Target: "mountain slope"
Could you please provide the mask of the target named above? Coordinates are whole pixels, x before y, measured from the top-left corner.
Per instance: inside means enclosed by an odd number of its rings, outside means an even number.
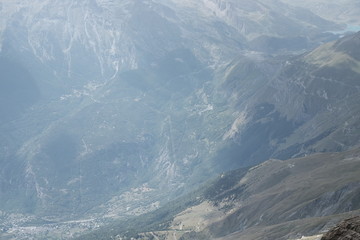
[[[2,115],[0,128],[4,134],[2,138],[1,161],[4,171],[13,171],[13,164],[21,166],[13,176],[19,181],[16,187],[11,184],[12,180],[4,174],[3,183],[4,187],[0,198],[5,209],[20,209],[41,214],[67,212],[71,214],[90,209],[134,187],[140,187],[145,183],[153,179],[153,185],[165,192],[177,185],[181,186],[193,166],[197,165],[202,154],[206,154],[214,144],[214,137],[210,140],[198,127],[208,121],[215,125],[228,121],[223,115],[215,116],[211,113],[215,107],[211,95],[213,70],[210,66],[216,61],[227,61],[230,49],[242,49],[242,44],[218,33],[219,27],[202,19],[200,24],[209,26],[199,41],[193,40],[198,32],[188,30],[189,26],[181,23],[179,17],[172,9],[152,1],[125,1],[120,4],[112,1],[96,1],[31,2],[3,2],[1,11],[6,13],[2,45],[2,68],[8,68],[5,63],[10,62],[14,68],[25,68],[23,82],[16,83],[13,79],[19,77],[11,72],[1,78],[1,88],[13,97],[2,94],[0,109]],[[28,198],[38,199],[25,206],[13,206],[7,202],[15,192],[25,192],[24,201]],[[215,61],[205,45],[213,45],[215,41],[225,56],[217,55]],[[218,135],[216,126],[210,135]],[[223,25],[222,29],[232,31],[230,27]],[[164,180],[162,186],[157,186],[160,180]],[[23,87],[32,93],[23,92]]]
[[[322,240],[329,240],[340,239],[338,240],[347,239],[352,240],[359,239],[360,237],[360,229],[359,231],[360,223],[360,217],[355,217],[353,218],[347,219],[342,222],[335,227],[333,228],[327,233],[323,236]]]
[[[6,231],[18,234],[17,239],[28,239],[26,233],[46,236],[47,228],[40,223],[47,223],[61,235],[72,236],[73,230],[86,231],[115,218],[126,219],[131,215],[139,215],[157,208],[178,196],[190,191],[209,178],[223,171],[256,164],[273,157],[284,159],[317,151],[332,151],[339,141],[333,138],[340,134],[340,147],[334,150],[343,150],[355,145],[358,140],[356,82],[352,81],[338,93],[339,103],[323,98],[313,109],[311,103],[323,95],[321,81],[328,76],[325,70],[304,91],[298,89],[297,81],[293,77],[308,79],[307,70],[316,71],[318,63],[308,63],[302,57],[294,57],[293,66],[287,66],[288,56],[337,37],[325,31],[338,29],[338,24],[324,20],[303,9],[289,6],[278,1],[244,1],[244,5],[232,0],[216,1],[117,1],[107,0],[85,1],[5,1],[0,2],[1,20],[0,30],[1,40],[0,119],[0,174],[0,203],[3,213],[2,223]],[[340,76],[347,68],[334,68],[329,69],[337,72],[334,88],[342,87]],[[349,112],[343,115],[339,109],[348,106]],[[337,108],[339,112],[327,110],[329,105]],[[27,226],[34,224],[39,233]],[[354,72],[349,78],[356,77],[358,73]],[[340,128],[346,122],[346,128]]]
[[[224,169],[242,165],[246,161],[254,163],[276,156],[283,158],[306,155],[305,158],[283,161],[271,160],[254,168],[243,177],[243,170],[223,179],[225,183],[231,178],[229,185],[214,184],[209,191],[214,191],[213,195],[206,195],[207,189],[198,195],[202,201],[196,205],[189,199],[190,207],[177,214],[180,207],[174,207],[173,221],[165,225],[161,224],[161,212],[166,211],[166,219],[171,219],[171,210],[161,210],[152,214],[150,231],[164,230],[158,233],[162,236],[177,233],[191,239],[224,237],[236,239],[262,239],[264,231],[260,229],[270,229],[275,239],[294,237],[298,234],[316,234],[322,229],[321,224],[326,225],[333,215],[338,219],[348,216],[354,210],[358,209],[359,188],[358,169],[358,148],[343,153],[323,154],[310,154],[332,150],[343,151],[359,144],[358,128],[359,124],[358,85],[359,74],[357,70],[358,58],[356,48],[359,42],[359,33],[319,47],[312,52],[285,61],[273,78],[267,78],[264,70],[271,64],[261,60],[245,61],[241,59],[228,67],[222,86],[229,99],[229,105],[238,110],[239,115],[223,138],[227,144],[213,160],[214,164],[222,162]],[[252,84],[260,88],[250,88],[242,84],[249,84],[248,79],[253,80]],[[149,225],[147,222],[138,225],[135,219],[135,225],[139,227]],[[293,222],[300,225],[292,232]],[[158,223],[165,227],[156,229]],[[154,233],[146,233],[147,238]],[[268,84],[262,84],[266,78]],[[121,226],[126,229],[126,224]]]
[[[297,0],[293,1],[285,0],[286,3],[291,5],[300,6],[310,10],[314,13],[326,19],[335,21],[336,22],[343,23],[349,25],[359,26],[360,23],[357,15],[359,11],[359,6],[357,0],[343,0],[335,2],[331,2],[324,0],[311,1],[309,0]]]
[[[232,134],[223,135],[230,143],[225,149],[230,162],[234,163],[238,161],[260,162],[270,158],[277,158],[284,159],[314,153],[334,150],[341,151],[359,144],[358,130],[359,126],[358,118],[360,109],[358,104],[359,88],[358,55],[356,50],[359,43],[359,32],[337,41],[326,44],[309,53],[283,61],[283,65],[275,69],[273,77],[262,74],[276,62],[276,58],[270,63],[266,61],[256,61],[251,65],[244,65],[242,61],[231,66],[225,76],[222,86],[229,99],[229,104],[234,106],[234,110],[238,115],[232,126]],[[252,84],[253,92],[247,90],[247,84]]]
[[[92,239],[95,235],[97,239],[111,239],[111,234],[132,237],[139,236],[134,239],[150,239],[158,237],[162,239],[171,239],[174,234],[179,239],[263,239],[268,236],[272,239],[289,239],[297,236],[315,234],[325,230],[338,219],[354,214],[359,213],[360,181],[360,148],[341,153],[325,153],[283,161],[277,160],[270,160],[252,168],[235,171],[224,174],[198,191],[190,195],[152,213],[120,225],[114,224],[95,233],[87,235],[79,239]],[[147,229],[149,232],[141,233],[142,229]],[[130,230],[136,232],[128,235]]]
[[[218,172],[223,166],[214,167],[202,161],[212,158],[234,118],[233,109],[227,108],[226,100],[217,89],[217,83],[223,79],[218,75],[225,65],[232,61],[235,55],[249,54],[247,44],[248,34],[242,32],[231,17],[246,12],[248,8],[255,13],[260,11],[268,19],[274,20],[271,31],[280,26],[276,23],[286,18],[276,6],[259,2],[242,6],[231,1],[224,3],[237,5],[233,10],[226,8],[226,14],[222,16],[222,3],[199,2],[203,8],[188,7],[187,3],[154,1],[124,1],[120,3],[104,1],[31,1],[5,1],[0,4],[4,20],[1,26],[1,56],[4,64],[10,62],[14,68],[24,69],[28,92],[21,90],[25,85],[21,82],[16,86],[6,87],[7,82],[1,81],[3,91],[12,91],[17,97],[7,98],[0,107],[3,118],[0,128],[4,135],[0,140],[3,147],[0,151],[2,165],[7,166],[4,171],[13,171],[12,164],[21,166],[14,175],[18,181],[16,188],[8,177],[3,179],[4,189],[0,199],[9,210],[13,208],[44,215],[67,211],[70,215],[79,214],[129,190],[147,183],[161,192],[176,189],[180,191]],[[336,28],[336,24],[317,19],[314,23],[314,31],[321,32],[332,27]],[[18,192],[25,193],[22,206],[8,204],[9,197]],[[265,27],[263,20],[256,23],[257,36]],[[289,22],[298,10],[290,8]],[[211,12],[209,6],[220,16],[203,15]],[[242,21],[252,21],[252,15],[245,15]],[[10,73],[3,78],[13,79],[18,76]],[[265,73],[258,80],[264,80],[270,73]],[[276,36],[284,38],[284,32],[279,31]],[[30,204],[26,203],[27,197],[35,200]],[[205,10],[200,16],[191,13]],[[304,30],[303,22],[295,25]],[[281,5],[281,10],[287,9],[287,5]],[[54,203],[68,202],[63,206]],[[304,31],[304,36],[311,33]],[[16,107],[10,109],[11,103]]]

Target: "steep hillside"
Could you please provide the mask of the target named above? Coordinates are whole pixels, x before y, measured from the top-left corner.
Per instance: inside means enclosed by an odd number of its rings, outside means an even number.
[[[240,1],[232,0],[214,0],[186,1],[172,0],[177,6],[193,14],[199,15],[215,21],[223,22],[237,30],[248,42],[248,46],[253,50],[269,52],[279,54],[280,52],[293,51],[302,51],[318,45],[319,42],[326,41],[334,37],[324,32],[330,30],[341,29],[341,25],[334,21],[329,21],[322,18],[305,8],[279,1],[259,0],[244,0]],[[222,31],[221,33],[227,35],[233,34],[230,32]],[[160,1],[168,5],[170,1]]]
[[[151,0],[99,0],[55,1],[5,0],[0,2],[0,154],[0,225],[5,235],[11,234],[15,239],[44,238],[68,238],[79,232],[88,231],[115,219],[124,219],[156,209],[179,196],[193,190],[210,178],[224,171],[255,165],[270,158],[284,159],[324,151],[345,150],[359,143],[358,124],[358,79],[356,47],[351,47],[358,37],[347,38],[318,49],[316,54],[297,55],[338,36],[327,31],[339,30],[338,23],[326,20],[305,9],[285,4],[281,1],[258,0],[254,1],[214,0],[185,1]]]
[[[355,149],[341,153],[325,153],[283,161],[277,160],[270,160],[249,169],[242,169],[224,174],[201,189],[150,214],[138,218],[132,221],[122,223],[85,236],[79,239],[109,239],[117,233],[119,237],[135,237],[135,239],[152,239],[157,237],[161,239],[170,239],[174,236],[179,239],[294,239],[298,236],[315,234],[326,230],[339,219],[359,213],[360,205],[360,148]],[[146,228],[147,232],[141,232]]]
[[[349,25],[356,26],[359,30],[360,21],[358,17],[358,13],[360,9],[357,0],[341,0],[334,2],[323,0],[311,1],[313,0],[282,0],[286,3],[292,5],[303,7],[310,10],[314,13],[326,19],[331,20]]]
[[[360,217],[353,217],[355,218],[350,218],[345,220],[332,229],[321,238],[321,240],[342,240],[346,239],[351,240],[355,240],[360,238]]]
[[[187,176],[192,175],[192,169],[213,149],[224,123],[230,121],[227,117],[228,113],[217,113],[224,110],[220,99],[218,104],[212,95],[214,66],[218,62],[226,62],[233,51],[242,49],[241,36],[226,23],[221,27],[210,21],[199,19],[199,24],[207,27],[198,39],[199,30],[192,30],[190,25],[182,22],[175,10],[152,1],[125,1],[118,3],[111,1],[12,1],[1,2],[1,10],[4,14],[4,25],[2,29],[0,128],[3,134],[1,138],[0,161],[2,170],[0,202],[4,210],[11,211],[21,209],[25,212],[47,215],[71,216],[82,213],[134,188],[141,188],[146,182],[155,193],[151,193],[152,198],[169,190],[182,188]],[[235,33],[230,37],[217,33],[221,29]],[[122,213],[128,206],[121,201],[119,208]],[[223,54],[212,53],[215,44]],[[154,204],[162,197],[158,196],[148,204]],[[144,203],[139,199],[140,204],[130,209],[138,207]],[[10,201],[14,196],[20,196],[14,201]],[[202,129],[202,125],[213,126]]]
[[[342,151],[359,144],[359,117],[360,110],[358,102],[360,85],[358,68],[359,64],[357,47],[360,41],[360,32],[337,41],[326,44],[309,53],[283,61],[283,65],[279,68],[273,67],[277,59],[244,64],[242,60],[230,66],[225,72],[225,77],[222,86],[229,99],[229,105],[233,106],[237,118],[233,123],[229,132],[224,137],[229,143],[224,149],[225,155],[219,156],[218,161],[225,159],[233,164],[237,162],[260,162],[270,158],[276,158],[285,159],[317,152],[336,151]],[[269,69],[276,69],[272,78],[264,73]]]
[[[297,9],[282,5],[276,6],[260,1],[243,5],[230,1],[219,2],[199,1],[201,8],[196,8],[188,2],[136,1],[124,1],[120,3],[104,1],[5,1],[0,4],[4,20],[1,26],[1,69],[9,69],[1,73],[1,113],[0,128],[3,133],[0,163],[3,171],[1,202],[4,210],[16,210],[43,215],[74,215],[81,214],[135,188],[140,188],[145,184],[155,191],[151,196],[160,196],[147,204],[154,204],[163,199],[160,195],[169,191],[174,195],[226,168],[250,164],[255,161],[230,164],[208,163],[215,155],[223,140],[233,135],[231,124],[238,117],[228,105],[227,99],[218,88],[223,70],[235,57],[241,55],[246,64],[253,64],[252,58],[266,54],[249,53],[247,39],[253,38],[249,32],[241,30],[236,16],[241,16],[243,22],[251,25],[257,36],[266,28],[265,24],[271,19],[273,23],[266,33],[275,32],[277,37],[286,37],[287,31],[279,30],[279,22],[290,22],[306,36],[313,31],[320,33],[331,28],[336,28],[336,24],[315,17],[311,19],[314,29],[305,32],[305,23],[297,21]],[[258,78],[258,84],[263,85],[272,74],[270,68],[264,70]],[[263,15],[266,19],[254,21],[253,15],[242,15],[246,12]],[[119,213],[128,208],[121,202],[117,208]],[[13,196],[20,196],[15,203],[10,200]],[[288,17],[281,13],[286,10],[292,13]],[[251,147],[245,146],[248,152],[252,151]],[[251,91],[258,92],[256,85]],[[10,69],[21,69],[17,73]],[[237,7],[228,9],[229,4]],[[200,15],[192,13],[201,11]]]
[[[269,158],[279,157],[283,159],[299,156],[310,156],[303,158],[285,161],[271,160],[252,169],[243,177],[243,170],[236,174],[225,177],[223,181],[231,184],[223,186],[220,181],[194,198],[173,206],[151,214],[148,221],[138,225],[138,220],[134,220],[131,230],[138,233],[141,228],[155,231],[162,230],[159,234],[164,237],[175,233],[189,239],[202,239],[226,237],[230,239],[262,239],[267,228],[275,239],[284,239],[302,234],[315,234],[326,227],[333,217],[340,220],[359,208],[358,149],[342,153],[309,155],[316,152],[343,151],[359,144],[359,107],[358,103],[359,81],[357,47],[360,37],[359,33],[324,45],[311,52],[285,61],[283,66],[273,69],[275,77],[271,78],[267,70],[283,59],[275,58],[271,62],[260,58],[255,59],[243,58],[231,64],[224,72],[225,80],[221,84],[222,90],[228,98],[228,104],[239,115],[223,136],[224,146],[212,160],[212,166],[221,166],[224,170],[256,162],[261,162]],[[111,233],[116,233],[117,229],[127,228],[126,224],[114,229]],[[102,233],[96,236],[106,238],[107,234]],[[213,195],[205,195],[207,191],[214,191]],[[155,233],[151,232],[144,235],[148,237]],[[188,205],[192,206],[187,209],[180,210]],[[156,228],[160,222],[162,229]],[[294,223],[299,227],[293,228]]]

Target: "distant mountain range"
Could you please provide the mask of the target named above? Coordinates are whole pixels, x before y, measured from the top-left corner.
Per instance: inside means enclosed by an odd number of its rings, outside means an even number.
[[[151,212],[193,192],[211,179],[229,171],[247,173],[247,169],[270,159],[288,159],[308,156],[314,153],[352,151],[359,145],[359,78],[360,70],[359,33],[340,38],[334,32],[346,29],[346,24],[357,24],[353,17],[339,19],[330,17],[335,10],[321,0],[309,8],[298,2],[259,0],[201,0],[197,1],[161,0],[114,1],[110,0],[73,1],[5,0],[0,3],[0,176],[0,238],[5,239],[50,239],[49,231],[54,239],[68,239],[112,222]],[[213,230],[210,223],[199,230],[188,227],[187,234],[222,237],[240,230],[235,227]],[[350,7],[341,6],[353,14],[359,12],[355,1],[348,1]],[[195,199],[177,210],[192,204],[212,204]],[[180,212],[166,216],[169,221]],[[213,186],[218,195],[223,191]],[[274,162],[281,168],[284,163]],[[120,226],[114,233],[122,232]]]
[[[263,106],[253,108],[259,110],[253,114],[260,117],[244,124],[243,131],[258,123],[255,129],[262,133],[259,126],[265,125],[264,129],[272,130],[268,136],[264,136],[264,142],[275,141],[274,134],[285,128],[287,122],[280,122],[274,116],[289,116],[284,119],[304,119],[305,124],[290,124],[292,133],[284,136],[276,146],[286,145],[298,131],[302,131],[304,139],[317,131],[318,136],[301,143],[287,148],[307,157],[289,159],[281,161],[272,159],[251,168],[243,168],[220,175],[217,179],[186,196],[168,204],[156,211],[129,221],[119,223],[85,236],[79,239],[110,239],[110,236],[131,237],[138,239],[171,239],[173,235],[178,239],[293,239],[301,236],[318,234],[327,230],[336,222],[347,217],[360,214],[360,168],[359,147],[354,147],[350,150],[337,153],[314,153],[335,149],[342,151],[349,142],[358,146],[360,140],[353,138],[358,132],[359,106],[358,101],[347,100],[359,97],[357,84],[359,80],[357,47],[360,42],[360,33],[321,46],[313,51],[293,59],[285,64],[275,82],[279,82],[286,77],[287,88],[278,87],[274,84],[269,85],[276,91],[270,92],[268,85],[260,98],[271,96],[271,100],[284,90],[281,95],[293,108],[282,108],[284,112],[276,114],[276,107]],[[258,156],[265,151],[257,140],[258,153],[255,149],[249,157]],[[233,153],[227,160],[235,161],[244,155]],[[275,122],[281,124],[278,131],[274,127]],[[282,155],[286,150],[272,150]],[[288,105],[279,101],[277,105],[283,107]],[[343,89],[345,94],[341,97],[332,94],[340,94]],[[287,96],[286,91],[298,89]],[[312,124],[312,130],[306,129],[307,124]],[[352,129],[347,132],[343,124]],[[241,149],[243,145],[238,143],[237,150]],[[332,125],[336,122],[341,124],[337,126]],[[328,93],[333,88],[334,93]],[[320,149],[325,146],[329,149]],[[339,116],[345,118],[338,120]]]

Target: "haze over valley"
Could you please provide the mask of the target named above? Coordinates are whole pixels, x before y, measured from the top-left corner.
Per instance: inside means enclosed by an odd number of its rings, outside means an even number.
[[[360,6],[356,0],[329,1],[247,0],[34,0],[0,0],[0,161],[0,239],[248,239],[294,239],[322,233],[344,218],[359,215],[360,81]]]

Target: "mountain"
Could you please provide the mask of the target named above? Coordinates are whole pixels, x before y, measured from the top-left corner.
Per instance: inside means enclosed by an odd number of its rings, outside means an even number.
[[[276,53],[289,51],[300,51],[317,46],[319,42],[328,40],[333,37],[325,33],[326,30],[341,29],[342,26],[334,21],[329,21],[322,18],[305,8],[296,6],[285,1],[259,0],[255,1],[245,0],[240,1],[232,0],[214,0],[190,1],[181,1],[175,0],[176,7],[181,8],[185,7],[186,11],[195,15],[213,19],[217,21],[223,22],[237,30],[248,42],[249,46],[252,50]],[[223,34],[229,35],[232,33],[223,32]]]
[[[221,172],[254,165],[272,158],[284,159],[306,155],[314,152],[346,150],[358,144],[357,67],[358,61],[356,47],[351,48],[358,37],[348,37],[315,50],[324,56],[318,59],[317,54],[304,52],[339,37],[331,32],[342,28],[338,23],[323,19],[309,10],[287,4],[283,1],[245,1],[222,0],[186,1],[144,0],[119,2],[110,0],[69,1],[5,1],[0,2],[0,103],[0,206],[2,238],[14,235],[16,239],[26,239],[30,236],[49,239],[49,228],[54,236],[68,238],[80,232],[96,228],[115,219],[123,219],[149,212],[190,191]]]
[[[359,230],[360,223],[360,219],[359,217],[355,217],[353,218],[347,219],[342,222],[338,225],[332,229],[322,237],[322,240],[326,240],[339,239],[339,240],[346,239],[359,239],[360,237],[360,228]]]
[[[2,148],[1,153],[4,173],[15,171],[8,177],[4,177],[2,200],[4,207],[19,209],[17,205],[7,204],[9,196],[20,195],[25,200],[26,206],[19,207],[30,212],[53,212],[56,208],[73,214],[76,209],[88,209],[119,193],[152,181],[154,186],[160,182],[165,183],[161,191],[184,185],[189,176],[197,178],[198,174],[191,173],[195,166],[201,166],[202,159],[209,159],[217,147],[226,128],[234,118],[224,104],[226,99],[217,93],[215,75],[227,62],[231,61],[234,51],[242,52],[246,45],[248,36],[242,34],[228,17],[237,12],[221,15],[221,4],[201,2],[203,7],[192,11],[197,11],[209,6],[220,7],[218,11],[221,16],[197,17],[184,5],[177,2],[165,4],[154,1],[125,1],[120,4],[110,1],[75,1],[50,2],[4,1],[1,8],[5,19],[2,29],[2,69],[24,69],[20,71],[2,71],[3,88],[1,111],[3,117],[1,127],[5,137],[1,138]],[[253,4],[249,3],[252,11],[272,12],[275,7],[260,3]],[[337,26],[324,20],[317,28],[323,32],[325,27]],[[247,5],[236,5],[236,11],[247,11]],[[62,208],[54,203],[69,202]],[[193,22],[206,28],[201,29],[189,22]],[[278,10],[276,17],[283,17]],[[28,198],[34,199],[32,203],[27,202]]]
[[[331,2],[323,0],[312,1],[308,0],[301,1],[297,0],[294,1],[286,0],[285,3],[292,5],[305,8],[311,11],[317,15],[325,19],[334,21],[340,23],[342,23],[346,25],[359,26],[359,19],[357,18],[357,14],[359,10],[359,6],[355,0],[342,0],[335,2]]]
[[[246,169],[241,169],[223,174],[197,191],[169,204],[153,213],[142,216],[130,221],[115,224],[79,239],[112,239],[116,234],[126,240],[126,236],[138,239],[170,239],[174,236],[179,239],[293,239],[299,236],[315,234],[326,230],[339,219],[359,213],[360,209],[359,201],[360,183],[359,173],[360,169],[360,149],[356,148],[349,151],[338,153],[323,153],[284,161],[272,159],[254,167]],[[141,231],[146,229],[146,233]]]
[[[262,83],[267,76],[263,73],[267,62],[257,63],[241,60],[232,64],[221,86],[232,91],[226,91],[230,106],[238,110],[242,108],[249,112],[241,112],[229,131],[224,136],[224,140],[228,143],[213,160],[224,163],[225,167],[241,165],[245,162],[261,162],[268,158],[305,156],[288,160],[270,160],[248,170],[243,168],[223,175],[218,179],[197,191],[165,206],[156,211],[133,220],[115,224],[82,238],[108,239],[114,235],[151,239],[155,237],[167,239],[174,235],[181,239],[262,239],[266,236],[270,239],[287,239],[305,235],[316,234],[327,229],[335,221],[358,213],[359,183],[358,171],[359,141],[357,134],[359,111],[358,104],[358,57],[356,51],[360,38],[360,32],[323,45],[311,52],[286,60],[264,87],[250,88],[243,84],[250,73],[254,85]],[[326,152],[331,149],[346,152],[315,154],[317,152]]]
[[[226,148],[229,161],[233,163],[241,156],[249,162],[259,162],[271,158],[286,159],[292,157],[301,156],[317,152],[325,152],[331,150],[342,151],[359,144],[359,139],[355,136],[358,128],[359,107],[357,103],[359,83],[358,60],[357,48],[360,34],[358,33],[339,40],[325,44],[311,52],[284,61],[282,65],[272,77],[266,76],[264,70],[272,65],[260,63],[244,65],[242,61],[231,66],[224,76],[223,88],[232,88],[226,93],[238,115],[238,119],[232,124],[232,132],[224,136],[231,142]],[[246,84],[252,84],[254,92],[249,92]]]

